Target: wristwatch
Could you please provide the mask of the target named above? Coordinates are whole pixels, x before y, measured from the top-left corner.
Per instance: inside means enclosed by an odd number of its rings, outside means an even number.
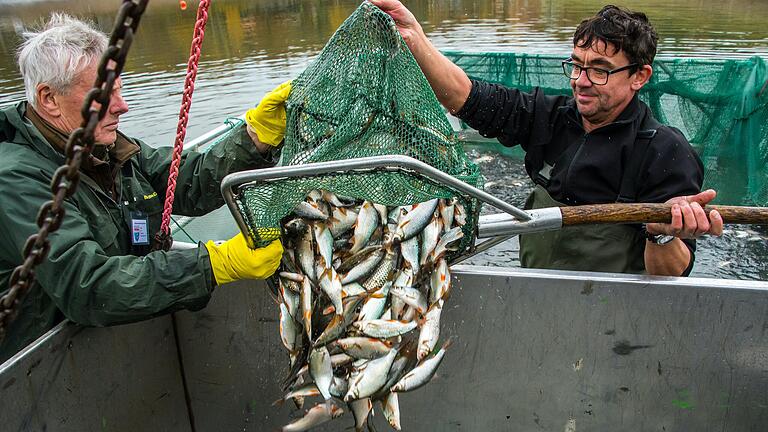
[[[650,242],[654,244],[660,245],[664,245],[672,242],[675,238],[675,236],[663,234],[650,234],[643,225],[642,231],[646,239]]]

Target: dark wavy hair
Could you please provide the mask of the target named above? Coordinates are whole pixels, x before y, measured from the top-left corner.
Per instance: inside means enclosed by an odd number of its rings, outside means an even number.
[[[634,12],[627,9],[612,5],[606,5],[595,16],[582,21],[574,33],[573,42],[574,46],[584,49],[590,49],[597,41],[612,45],[617,51],[623,51],[631,63],[637,63],[641,65],[651,65],[655,56],[658,39],[658,35],[645,14],[641,12]]]

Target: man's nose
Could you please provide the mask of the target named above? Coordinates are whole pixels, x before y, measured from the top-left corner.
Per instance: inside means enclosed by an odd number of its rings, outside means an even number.
[[[588,71],[583,69],[580,74],[578,78],[576,79],[575,84],[580,87],[589,87],[593,85],[593,84],[589,79],[587,75],[588,75]]]
[[[125,100],[119,92],[114,92],[111,99],[110,104],[109,110],[111,114],[116,115],[120,115],[124,114],[129,111],[129,106]]]

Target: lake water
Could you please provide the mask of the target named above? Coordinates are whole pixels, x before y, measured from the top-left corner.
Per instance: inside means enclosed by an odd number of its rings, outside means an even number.
[[[188,140],[220,124],[225,118],[241,114],[271,88],[301,72],[359,2],[343,0],[212,0],[187,134]],[[598,11],[605,1],[527,0],[427,0],[406,2],[439,49],[474,51],[507,51],[566,55],[570,50],[570,39],[574,29],[583,18]],[[182,12],[177,0],[152,0],[142,21],[124,73],[124,92],[132,110],[121,118],[121,130],[157,146],[173,144],[197,1],[188,1],[190,7]],[[723,58],[768,56],[768,2],[761,0],[661,0],[631,1],[622,1],[622,5],[646,12],[660,34],[659,56]],[[110,31],[119,2],[98,0],[60,1],[0,0],[0,107],[23,99],[23,86],[13,58],[20,32],[57,10],[92,19],[102,30]],[[700,243],[695,274],[730,278],[767,279],[765,228],[733,226],[719,239],[704,239]],[[521,206],[529,184],[516,160],[480,149],[471,151],[486,175],[492,192]],[[510,242],[471,261],[477,264],[516,265],[516,242]]]

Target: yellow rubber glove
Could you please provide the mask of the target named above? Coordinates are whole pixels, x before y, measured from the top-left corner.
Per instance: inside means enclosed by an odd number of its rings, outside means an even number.
[[[239,233],[235,237],[217,246],[212,240],[205,244],[208,251],[213,272],[217,285],[221,285],[241,279],[264,279],[272,275],[279,266],[283,252],[283,248],[279,239],[262,248],[250,249],[243,235]]]
[[[291,81],[286,81],[265,95],[257,107],[250,109],[246,112],[245,118],[249,129],[254,132],[262,143],[273,146],[278,146],[284,138],[286,125],[286,118],[285,103],[291,91]]]

